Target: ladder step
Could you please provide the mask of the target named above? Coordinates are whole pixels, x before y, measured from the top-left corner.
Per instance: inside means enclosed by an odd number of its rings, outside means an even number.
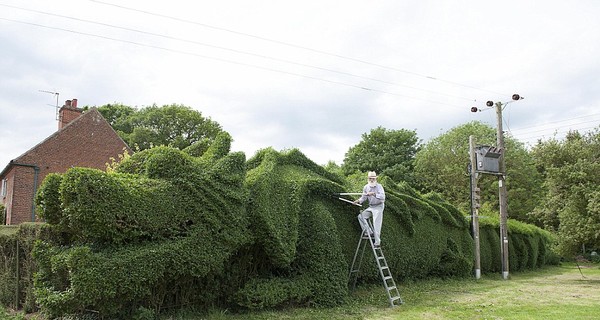
[[[399,300],[399,304],[404,304],[399,294],[396,283],[395,283],[389,267],[388,266],[381,247],[374,244],[372,236],[366,236],[361,233],[361,240],[358,242],[351,268],[350,275],[354,282],[353,289],[356,283],[360,270],[360,266],[366,246],[365,242],[363,246],[363,239],[370,240],[369,243],[372,249],[379,272],[385,288],[387,292],[388,300],[393,308],[395,306],[394,302]],[[360,254],[360,260],[356,261]],[[355,270],[356,263],[358,263],[357,267]]]

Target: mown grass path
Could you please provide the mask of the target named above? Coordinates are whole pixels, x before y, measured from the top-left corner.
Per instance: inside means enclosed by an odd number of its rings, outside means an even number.
[[[336,308],[292,308],[284,310],[236,314],[223,310],[214,310],[208,314],[200,315],[190,311],[161,316],[160,320],[187,320],[208,319],[219,320],[246,319],[250,320],[281,319],[321,319],[325,320],[352,319],[383,319],[387,320],[406,319],[425,319],[429,320],[448,319],[488,319],[492,320],[509,319],[541,319],[545,320],[566,319],[600,319],[600,265],[596,264],[581,265],[581,270],[574,264],[564,264],[561,266],[544,268],[536,271],[512,273],[509,280],[503,280],[499,275],[485,275],[480,280],[469,279],[431,280],[408,283],[399,282],[404,304],[394,308],[389,307],[383,287],[378,285],[362,286],[355,291],[347,304]],[[29,319],[44,319],[38,315],[29,315]],[[23,316],[15,316],[8,319],[23,319]],[[4,312],[0,312],[0,317],[7,316]]]
[[[425,319],[429,320],[448,319],[542,319],[546,320],[565,319],[600,319],[600,268],[599,264],[583,265],[580,272],[576,264],[565,264],[529,272],[511,273],[509,280],[503,280],[500,275],[485,275],[480,280],[469,279],[431,280],[408,283],[400,283],[404,305],[389,309],[384,289],[376,285],[360,287],[346,305],[333,309],[300,308],[244,314],[232,314],[225,311],[216,311],[207,316],[182,315],[163,318],[171,320],[212,319],[322,319],[326,320],[345,319],[384,319],[388,320],[405,319]]]
[[[389,310],[375,309],[372,315],[365,314],[365,319],[529,319],[600,319],[600,269],[598,265],[582,265],[581,272],[575,264],[566,264],[559,267],[552,267],[537,271],[511,274],[510,279],[504,280],[499,276],[486,276],[479,280],[430,281],[408,285],[404,291],[405,305]]]

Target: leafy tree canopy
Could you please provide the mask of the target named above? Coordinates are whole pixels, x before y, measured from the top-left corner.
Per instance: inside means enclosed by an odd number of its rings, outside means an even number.
[[[547,229],[558,231],[558,248],[561,254],[570,255],[580,251],[584,246],[594,250],[600,248],[600,174],[600,127],[594,131],[583,135],[576,131],[570,132],[563,141],[552,139],[544,142],[539,141],[533,150],[538,170],[544,174],[546,195],[533,212],[533,216],[541,221]]]
[[[415,162],[415,169],[421,189],[434,191],[441,194],[452,203],[466,211],[470,211],[470,181],[467,167],[470,162],[469,147],[469,136],[474,135],[477,145],[496,145],[496,129],[477,121],[473,121],[456,127],[426,143],[416,155]],[[509,216],[528,223],[529,219],[527,215],[534,207],[540,191],[541,180],[534,166],[532,158],[522,144],[508,136],[505,140],[505,154],[507,173],[508,206]],[[498,208],[498,186],[496,176],[480,175],[478,185],[481,189],[482,203],[493,204],[485,207]]]
[[[380,126],[362,135],[362,140],[356,145],[350,148],[346,154],[342,166],[343,172],[347,175],[358,171],[360,172],[375,171],[391,178],[396,181],[402,181],[413,182],[413,163],[415,155],[420,147],[420,142],[415,131],[403,129],[397,130],[389,130]]]
[[[201,112],[182,105],[175,104],[160,106],[154,105],[137,110],[131,107],[119,104],[108,104],[97,108],[122,138],[131,146],[140,150],[148,149],[154,146],[170,146],[181,150],[198,142],[205,144],[214,140],[217,135],[223,131],[220,125],[209,118],[203,117]]]

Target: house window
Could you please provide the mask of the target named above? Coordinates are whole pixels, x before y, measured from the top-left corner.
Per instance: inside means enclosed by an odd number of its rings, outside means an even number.
[[[4,197],[6,196],[7,190],[7,179],[3,179],[2,182],[1,189],[0,193],[1,191],[1,196]]]

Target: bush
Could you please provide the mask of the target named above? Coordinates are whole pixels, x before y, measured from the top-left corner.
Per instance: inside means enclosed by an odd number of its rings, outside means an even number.
[[[537,268],[547,265],[557,263],[558,256],[551,249],[555,242],[554,236],[550,233],[535,226],[531,225],[512,219],[508,221],[509,259],[509,271],[523,271]],[[502,272],[502,260],[500,251],[499,220],[497,216],[492,217],[488,216],[480,216],[479,224],[480,231],[481,268],[483,273],[490,272]]]
[[[34,274],[38,268],[36,261],[32,258],[31,253],[33,247],[36,241],[40,239],[50,239],[52,234],[47,225],[38,223],[24,223],[18,226],[0,226],[0,304],[6,306],[16,309],[22,308],[27,312],[31,312],[36,311],[38,307],[33,293],[34,289]]]
[[[53,316],[79,313],[85,310],[94,310],[103,316],[131,317],[140,307],[159,310],[166,305],[170,307],[190,304],[205,305],[217,304],[227,290],[219,290],[218,281],[222,279],[234,254],[250,241],[245,206],[248,197],[242,186],[245,175],[245,156],[240,153],[231,153],[217,159],[218,152],[206,152],[212,158],[195,158],[172,148],[161,147],[140,152],[126,159],[110,173],[90,169],[74,168],[45,182],[38,203],[44,217],[58,206],[57,221],[52,219],[54,230],[64,236],[57,240],[41,242],[34,251],[39,267],[35,293],[44,311]]]
[[[0,225],[5,225],[6,223],[6,216],[5,207],[1,202],[0,205]]]
[[[332,181],[324,179],[320,174],[326,174],[323,169],[313,165],[299,166],[310,162],[305,156],[298,152],[279,153],[272,150],[263,150],[253,159],[249,160],[249,168],[246,183],[250,196],[248,210],[252,232],[257,240],[253,248],[248,252],[255,261],[265,261],[248,274],[256,279],[251,281],[237,293],[236,300],[240,305],[250,308],[273,307],[284,304],[306,304],[328,306],[339,304],[347,296],[347,265],[342,254],[338,235],[332,213],[340,208],[338,203],[332,204],[330,195],[339,191],[341,186]]]
[[[222,134],[210,147],[198,146],[185,152],[165,147],[149,149],[126,158],[109,172],[74,167],[63,175],[52,175],[45,181],[36,200],[42,215],[49,223],[35,235],[39,240],[33,250],[37,272],[34,291],[27,296],[35,297],[43,311],[52,316],[93,312],[100,317],[149,319],[165,308],[197,307],[209,309],[213,307],[259,309],[298,305],[309,306],[336,306],[348,297],[348,272],[361,231],[356,218],[359,209],[330,196],[336,193],[362,190],[365,175],[359,173],[344,178],[327,171],[310,160],[297,150],[279,152],[266,148],[247,161],[242,153],[229,153],[230,137]],[[468,221],[462,213],[435,194],[423,195],[404,183],[382,176],[380,180],[387,192],[382,235],[382,243],[388,264],[397,282],[433,277],[460,277],[469,275],[473,267],[473,244]],[[511,222],[509,226],[511,267],[517,270],[539,267],[550,260],[552,237],[536,228]],[[491,273],[499,270],[498,222],[481,217],[482,271]],[[357,277],[358,283],[382,282],[375,262],[368,253]]]

